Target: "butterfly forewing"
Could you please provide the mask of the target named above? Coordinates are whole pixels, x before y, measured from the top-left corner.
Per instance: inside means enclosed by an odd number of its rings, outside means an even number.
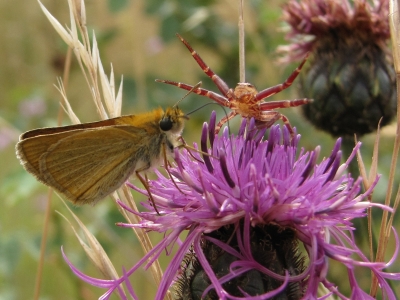
[[[55,134],[54,143],[50,146],[48,142],[43,146],[37,146],[38,150],[35,156],[26,156],[26,160],[38,170],[38,179],[53,187],[65,195],[75,203],[93,203],[103,198],[118,188],[136,169],[138,162],[143,159],[142,154],[148,145],[142,143],[146,135],[146,130],[139,128],[124,125],[109,127],[97,128],[95,135],[90,129],[71,131],[73,132]],[[25,146],[32,148],[29,138],[20,143],[20,148],[25,150]],[[141,144],[143,149],[138,149],[137,144]],[[34,164],[29,159],[35,159]],[[39,152],[47,147],[46,151]],[[34,139],[40,139],[39,135]],[[40,141],[36,140],[36,146]]]
[[[26,170],[35,175],[38,180],[62,193],[75,204],[94,203],[111,193],[121,186],[133,172],[139,173],[160,165],[165,155],[165,150],[171,151],[177,144],[184,125],[183,120],[188,118],[175,106],[164,111],[160,108],[144,114],[123,116],[97,122],[52,128],[45,128],[28,131],[20,136],[20,140],[16,146],[17,156]]]
[[[40,173],[39,162],[41,156],[46,152],[48,148],[62,139],[74,135],[77,131],[72,131],[68,132],[64,132],[57,134],[51,134],[43,136],[37,136],[33,138],[25,138],[21,134],[20,141],[16,147],[16,152],[17,156],[26,169],[37,177],[40,181],[44,181],[43,180]]]

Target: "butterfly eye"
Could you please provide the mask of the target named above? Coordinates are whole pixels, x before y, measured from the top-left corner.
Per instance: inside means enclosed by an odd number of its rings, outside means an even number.
[[[159,123],[160,129],[163,131],[168,131],[172,129],[173,123],[171,119],[167,117],[164,117]]]

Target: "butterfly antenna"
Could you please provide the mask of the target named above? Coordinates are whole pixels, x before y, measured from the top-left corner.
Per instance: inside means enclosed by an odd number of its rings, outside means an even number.
[[[193,113],[196,112],[201,109],[209,105],[216,105],[222,108],[224,112],[226,117],[228,117],[228,115],[225,107],[222,105],[218,103],[217,103],[209,102],[211,103],[207,103],[201,106],[186,114],[186,116],[188,116]],[[229,120],[228,118],[227,123],[228,128],[229,132],[229,136],[231,134]]]
[[[175,107],[190,94],[200,87],[201,87],[202,83],[201,81],[199,82],[195,85],[180,99],[173,107]]]

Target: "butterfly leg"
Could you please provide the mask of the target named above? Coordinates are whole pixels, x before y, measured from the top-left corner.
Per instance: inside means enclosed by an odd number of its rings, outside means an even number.
[[[175,186],[182,194],[186,195],[178,186],[169,169],[171,166],[167,158],[166,150],[164,144],[162,148],[163,153],[164,165],[165,169],[169,176],[171,180]]]
[[[145,178],[143,178],[140,174],[140,172],[148,169],[149,168],[144,168],[140,170],[138,170],[135,172],[137,177],[141,182],[145,188],[148,193],[150,200],[153,206],[155,211],[156,211],[157,215],[161,215],[160,214],[157,208],[154,200],[151,193],[148,183],[147,177]]]

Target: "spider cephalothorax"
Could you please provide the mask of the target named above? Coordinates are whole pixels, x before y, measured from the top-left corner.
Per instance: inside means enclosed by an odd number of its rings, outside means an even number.
[[[251,117],[256,114],[257,116],[258,104],[256,100],[255,102],[255,98],[258,93],[256,89],[252,84],[248,83],[238,83],[234,90],[230,89],[227,94],[228,98],[232,100],[226,105],[231,109],[244,117],[244,118]]]
[[[238,83],[235,89],[229,88],[225,81],[212,71],[187,41],[178,34],[177,35],[188,49],[193,57],[208,77],[213,80],[222,95],[216,93],[205,89],[199,88],[193,90],[193,92],[199,95],[205,96],[232,110],[227,116],[220,120],[215,129],[215,132],[218,133],[223,124],[237,115],[241,115],[244,118],[254,118],[258,128],[269,127],[278,120],[281,119],[292,135],[295,133],[287,117],[273,109],[280,108],[284,108],[298,106],[311,102],[311,99],[282,100],[267,102],[262,101],[263,99],[271,96],[285,89],[291,85],[300,72],[307,59],[307,56],[301,63],[283,83],[268,88],[258,92],[252,84],[248,83]],[[174,85],[186,90],[192,90],[193,86],[187,84],[166,80],[156,80],[156,81]]]

